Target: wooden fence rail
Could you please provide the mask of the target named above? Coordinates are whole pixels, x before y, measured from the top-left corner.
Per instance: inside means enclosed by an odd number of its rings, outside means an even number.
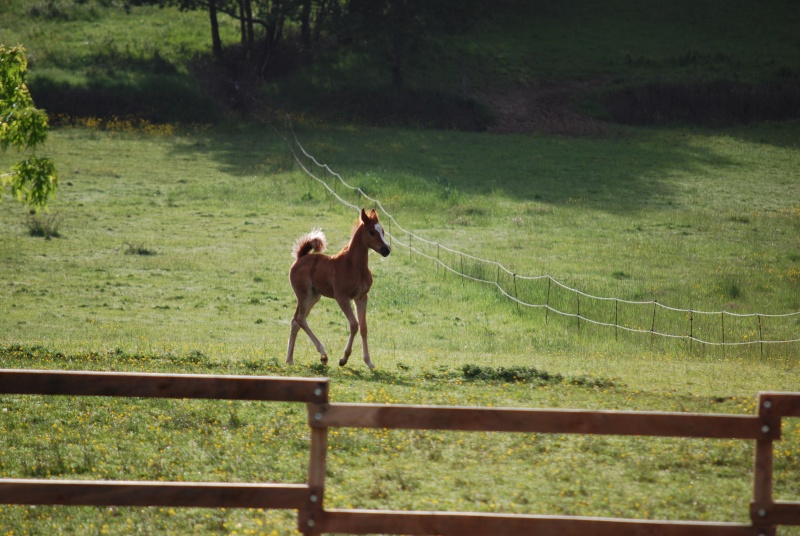
[[[774,501],[772,494],[773,443],[780,439],[782,417],[800,417],[800,393],[760,393],[757,416],[676,413],[413,406],[365,404],[329,404],[329,380],[324,378],[301,378],[15,370],[0,370],[0,394],[23,394],[252,400],[306,403],[311,434],[307,483],[303,484],[46,480],[0,479],[0,504],[25,504],[293,509],[298,511],[299,531],[310,536],[325,533],[450,535],[528,533],[558,536],[584,535],[713,536],[774,536],[778,525],[800,525],[800,502]],[[324,497],[329,427],[540,433],[622,435],[755,440],[753,501],[750,506],[750,524],[709,522],[636,520],[631,519],[487,513],[324,509]]]

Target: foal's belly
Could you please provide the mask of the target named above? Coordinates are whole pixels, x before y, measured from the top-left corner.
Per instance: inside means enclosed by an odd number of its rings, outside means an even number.
[[[339,296],[344,296],[351,300],[357,299],[367,294],[370,289],[370,285],[359,284],[354,286],[338,284],[340,285],[321,284],[319,285],[316,284],[321,282],[315,282],[313,289],[324,297],[335,299]]]
[[[357,273],[345,269],[343,265],[326,256],[313,254],[300,259],[293,268],[290,277],[297,282],[308,281],[313,292],[329,298],[346,297],[351,300],[361,298],[369,292],[372,282],[372,276],[369,271]]]

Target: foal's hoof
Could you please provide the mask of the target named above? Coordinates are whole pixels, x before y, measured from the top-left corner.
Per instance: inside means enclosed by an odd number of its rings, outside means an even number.
[[[341,358],[339,361],[339,365],[341,366],[345,366],[347,364],[348,360],[347,358]]]
[[[326,355],[322,355],[320,359],[323,365],[327,366],[328,362],[328,356]]]

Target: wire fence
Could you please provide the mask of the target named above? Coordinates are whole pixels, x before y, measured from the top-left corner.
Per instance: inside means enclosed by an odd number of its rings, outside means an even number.
[[[748,313],[743,314],[726,311],[709,311],[671,307],[654,300],[639,301],[592,295],[562,283],[550,275],[527,276],[515,273],[497,261],[484,259],[425,238],[402,226],[379,200],[366,194],[362,189],[349,184],[326,164],[320,162],[303,147],[289,123],[286,131],[292,133],[283,136],[295,161],[302,171],[321,185],[342,205],[359,211],[367,201],[380,209],[382,218],[388,218],[392,225],[386,232],[392,243],[431,261],[438,267],[463,279],[492,286],[519,308],[544,310],[546,324],[552,314],[573,320],[578,330],[585,326],[598,326],[614,330],[615,336],[627,332],[683,341],[690,345],[729,347],[757,347],[763,358],[765,347],[800,343],[800,311],[782,314]],[[314,173],[324,172],[329,179],[321,178]]]

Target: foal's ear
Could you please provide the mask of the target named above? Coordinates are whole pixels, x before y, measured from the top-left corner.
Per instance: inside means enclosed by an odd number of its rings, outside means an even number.
[[[361,216],[361,221],[365,224],[369,223],[369,218],[364,209],[362,207],[360,218]]]
[[[377,221],[378,220],[378,216],[375,208],[371,209],[371,210],[369,215],[370,219]]]

